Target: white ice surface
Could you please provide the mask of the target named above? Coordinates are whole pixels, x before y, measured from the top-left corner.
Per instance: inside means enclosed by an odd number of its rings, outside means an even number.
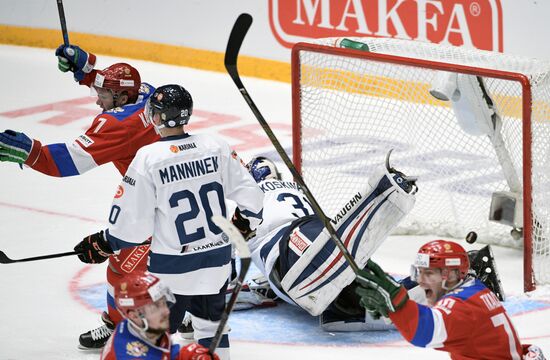
[[[87,268],[75,256],[58,259],[0,266],[0,359],[96,359],[99,354],[77,351],[78,335],[99,325],[97,312],[73,296],[72,282],[78,274],[83,274],[81,282],[91,284],[104,282],[105,264]],[[104,227],[113,194],[120,177],[113,165],[103,166],[82,176],[62,179],[48,177],[29,169],[21,170],[14,163],[0,163],[0,250],[15,259],[52,253],[70,251],[81,238]],[[184,85],[193,95],[196,110],[239,117],[238,121],[204,128],[197,131],[216,132],[236,146],[245,162],[255,153],[273,151],[243,99],[227,75],[133,60],[126,60],[138,67],[144,80],[155,85],[178,83]],[[76,85],[69,74],[59,73],[53,50],[0,46],[0,79],[2,83],[0,98],[0,113],[88,96],[89,90]],[[281,333],[274,333],[272,341],[232,341],[232,359],[379,359],[447,359],[448,355],[432,350],[415,348],[402,341],[348,346],[306,345],[295,344]],[[290,88],[288,84],[245,78],[244,82],[256,103],[285,146],[291,145],[290,119],[291,115]],[[15,129],[47,143],[68,141],[79,134],[91,121],[90,115],[61,126],[39,123],[59,112],[50,111],[14,118],[0,115],[0,130]],[[391,237],[374,257],[389,272],[406,273],[415,250],[430,237]],[[550,352],[550,313],[549,308],[513,316],[513,321],[523,341],[538,343],[549,356]],[[522,296],[522,254],[516,250],[496,248],[495,253],[507,294]],[[252,131],[257,139],[266,139],[263,143],[242,142],[244,136]],[[121,60],[100,56],[99,68]],[[550,294],[543,288],[537,295],[550,302]],[[97,109],[93,102],[82,108]]]

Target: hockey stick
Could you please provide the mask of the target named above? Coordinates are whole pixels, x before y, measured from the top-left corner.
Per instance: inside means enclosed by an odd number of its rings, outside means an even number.
[[[226,50],[224,62],[227,71],[252,111],[268,137],[292,174],[296,182],[301,186],[304,193],[311,205],[316,215],[322,222],[329,233],[332,239],[350,266],[356,275],[359,270],[358,266],[337,234],[329,219],[325,214],[305,183],[301,175],[297,170],[269,126],[250,96],[243,84],[238,73],[237,64],[237,60],[241,45],[252,23],[252,16],[243,12],[237,19],[234,25],[229,38]]]
[[[61,26],[62,34],[64,42],[64,45],[67,46],[69,45],[68,30],[67,32],[66,22],[62,0],[57,0],[57,4],[58,10]]]
[[[0,264],[8,264],[20,262],[26,262],[42,260],[60,257],[70,256],[74,255],[78,255],[81,253],[79,252],[66,252],[40,256],[21,259],[16,259],[18,260],[11,259],[2,251],[0,251]]]
[[[219,216],[213,216],[212,219],[215,224],[228,236],[230,241],[234,244],[239,256],[241,265],[235,286],[232,291],[230,299],[226,306],[215,334],[209,347],[209,353],[213,355],[220,342],[223,335],[223,331],[228,321],[230,313],[231,313],[236,303],[238,294],[242,288],[244,280],[249,268],[251,260],[251,255],[247,244],[242,235],[233,224],[230,223],[226,218]]]

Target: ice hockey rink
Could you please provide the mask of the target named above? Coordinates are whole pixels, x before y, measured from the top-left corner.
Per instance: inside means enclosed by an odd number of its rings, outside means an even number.
[[[104,304],[104,275],[106,265],[84,265],[75,256],[41,261],[0,265],[0,359],[93,359],[99,357],[99,352],[84,352],[77,349],[79,334],[100,325],[99,315]],[[105,228],[110,204],[120,177],[115,168],[109,164],[78,177],[60,179],[48,177],[29,169],[21,169],[14,163],[0,163],[0,249],[13,259],[70,251],[84,236]],[[230,317],[232,359],[402,359],[448,359],[448,354],[428,349],[415,348],[404,341],[396,331],[345,333],[327,333],[319,329],[318,320],[289,305],[281,304],[277,307],[237,312]],[[87,88],[79,86],[72,80],[72,76],[58,71],[54,50],[9,46],[0,46],[0,78],[2,82],[0,101],[0,131],[11,129],[21,131],[45,143],[66,142],[82,133],[98,110]],[[216,133],[226,139],[246,162],[255,154],[273,156],[274,150],[228,75],[134,60],[115,59],[98,54],[98,69],[123,60],[129,62],[139,69],[143,80],[156,86],[171,83],[182,84],[194,97],[194,113],[190,122],[190,132]],[[506,307],[523,343],[536,343],[550,356],[550,291],[545,287],[528,296],[522,292],[522,252],[517,249],[493,247],[507,298]],[[291,93],[289,84],[249,78],[243,78],[248,91],[289,153],[291,142]],[[397,274],[407,274],[416,249],[434,236],[395,236],[387,239],[373,258],[387,271]],[[467,250],[478,248],[481,244],[470,245],[460,240]]]

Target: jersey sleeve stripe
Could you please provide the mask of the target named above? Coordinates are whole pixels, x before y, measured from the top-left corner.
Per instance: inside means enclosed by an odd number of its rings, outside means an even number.
[[[121,239],[110,234],[109,230],[108,228],[105,232],[105,237],[112,249],[112,250],[117,251],[123,249],[123,248],[134,247],[141,244],[142,243],[134,243],[125,241]]]
[[[424,347],[432,341],[434,333],[434,317],[433,313],[430,308],[422,305],[418,305],[418,321],[417,325],[416,332],[413,338],[410,342],[415,346]]]
[[[78,172],[80,174],[84,173],[98,166],[92,156],[79,145],[75,141],[68,149],[69,153]]]
[[[442,348],[444,343],[447,339],[447,335],[445,323],[441,311],[434,309],[429,309],[432,313],[433,317],[433,322],[434,326],[432,340],[427,346],[433,348]]]
[[[66,145],[67,144],[56,144],[46,145],[56,165],[59,170],[61,177],[78,175],[79,173],[73,161]]]
[[[251,217],[259,219],[262,219],[263,212],[263,208],[260,212],[256,213],[253,212],[248,210],[240,210],[241,214],[245,216],[246,217]]]
[[[149,254],[149,272],[160,274],[182,274],[203,269],[223,266],[230,263],[231,257],[231,247],[229,243],[228,245],[218,248],[202,252],[193,252],[188,255],[170,255],[153,253],[152,250]]]

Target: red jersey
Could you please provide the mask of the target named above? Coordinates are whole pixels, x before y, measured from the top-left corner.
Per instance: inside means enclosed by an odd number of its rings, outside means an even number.
[[[153,125],[147,121],[143,112],[146,101],[155,90],[150,84],[142,83],[137,101],[133,104],[129,104],[106,111],[96,116],[88,130],[70,143],[60,143],[44,145],[35,140],[29,156],[25,164],[38,171],[51,176],[63,177],[79,175],[102,164],[112,162],[123,176],[138,150],[145,145],[155,142],[160,138],[156,132]]]
[[[390,313],[390,318],[403,336],[415,346],[428,347],[449,352],[452,359],[458,360],[479,359],[506,359],[521,360],[523,350],[516,332],[503,306],[496,296],[477,279],[468,279],[463,284],[440,299],[433,308],[418,304],[410,299],[403,307],[394,313]]]

